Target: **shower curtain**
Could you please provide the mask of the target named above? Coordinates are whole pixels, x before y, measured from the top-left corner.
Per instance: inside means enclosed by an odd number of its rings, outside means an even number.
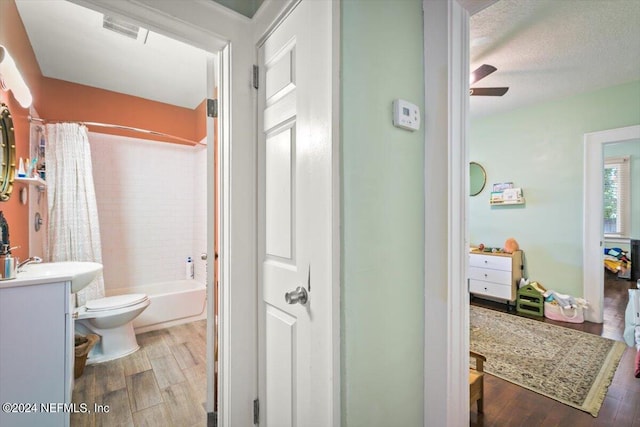
[[[86,126],[75,123],[47,124],[46,168],[49,227],[47,259],[52,262],[67,261],[89,261],[102,263],[100,233],[88,135]],[[77,305],[84,305],[87,301],[105,297],[103,275],[99,274],[91,284],[76,294]]]

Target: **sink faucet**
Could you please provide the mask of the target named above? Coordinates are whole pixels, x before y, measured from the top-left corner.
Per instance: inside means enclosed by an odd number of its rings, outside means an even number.
[[[23,267],[31,263],[40,263],[42,262],[42,258],[36,256],[32,256],[19,263],[16,268],[17,272],[21,272]]]

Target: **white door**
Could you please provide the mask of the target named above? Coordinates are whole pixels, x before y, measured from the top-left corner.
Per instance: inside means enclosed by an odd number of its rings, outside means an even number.
[[[332,102],[331,24],[332,2],[302,0],[259,47],[260,72],[258,128],[259,230],[259,349],[260,426],[273,427],[302,426],[329,426],[333,424],[333,381],[340,381],[334,374],[334,342],[332,337],[333,275],[332,256],[334,200],[332,189],[333,158],[331,110]]]

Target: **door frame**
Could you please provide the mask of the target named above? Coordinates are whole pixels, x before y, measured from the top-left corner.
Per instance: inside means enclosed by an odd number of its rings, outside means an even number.
[[[231,41],[236,43],[232,69],[247,61],[237,59],[239,55],[246,55],[245,45],[241,37],[247,35],[244,24],[238,29],[230,28],[229,20],[246,24],[251,22],[225,12],[211,2],[205,7],[225,17],[228,22],[220,22],[221,35],[203,29],[215,27],[213,23],[205,23],[210,14],[179,19],[150,0],[114,3],[97,0],[70,0],[96,10],[107,11],[139,21],[158,31],[167,33],[205,48],[213,49],[227,55],[227,64],[220,63],[222,82],[225,78],[230,90],[220,93],[221,114],[228,112],[226,117],[220,117],[220,131],[222,188],[221,194],[220,300],[220,396],[219,419],[222,425],[231,425],[231,420],[243,425],[251,424],[241,421],[250,417],[248,408],[244,417],[237,408],[247,408],[246,395],[253,386],[236,384],[238,378],[233,379],[236,391],[232,391],[231,376],[239,371],[247,372],[242,377],[250,379],[254,371],[242,361],[248,357],[240,357],[239,368],[230,368],[232,331],[241,327],[230,325],[232,267],[230,257],[232,242],[244,237],[246,233],[232,236],[230,223],[233,212],[239,213],[240,220],[235,221],[233,228],[252,227],[245,219],[244,206],[232,205],[232,176],[238,180],[240,171],[233,174],[231,150],[232,130],[246,137],[242,129],[248,123],[255,123],[255,119],[237,124],[231,120],[232,87],[241,87],[232,81]],[[447,426],[468,424],[468,385],[466,375],[468,343],[468,318],[460,318],[456,314],[462,309],[463,316],[468,316],[469,303],[466,282],[467,259],[456,251],[466,249],[468,234],[466,223],[468,174],[466,140],[468,98],[457,93],[446,108],[452,119],[447,118],[447,151],[454,142],[450,136],[460,132],[455,150],[461,157],[457,161],[448,155],[447,175],[456,187],[448,186],[448,210],[454,217],[447,223],[445,240],[449,242],[445,257],[435,258],[447,264],[446,295],[450,294],[443,305],[432,311],[432,301],[425,301],[425,425],[434,413],[443,415]],[[453,63],[449,63],[446,86],[455,85],[460,89],[468,86],[465,64],[469,57],[468,34],[469,14],[476,13],[497,0],[447,0],[445,14],[448,18],[445,31],[448,36],[445,50]],[[340,248],[339,229],[340,207],[339,203],[340,185],[339,166],[333,172],[334,203],[334,281],[332,285],[333,317],[332,333],[334,361],[333,410],[334,425],[340,425]],[[333,128],[334,162],[339,165],[339,96],[340,6],[334,8],[332,51],[334,64],[333,101]],[[446,319],[447,325],[439,342],[446,342],[446,368],[438,367],[439,374],[430,369],[427,344],[428,315],[441,322]],[[266,1],[253,18],[257,29],[255,41],[264,35],[278,21],[268,16],[282,16],[287,6]],[[425,294],[427,299],[432,279],[428,273],[429,259],[425,259]],[[242,101],[234,100],[233,109],[241,110],[240,103],[246,103],[245,90],[239,90]],[[240,245],[237,255],[241,262],[248,261],[245,246]],[[431,61],[425,61],[425,73],[438,71]],[[439,396],[426,393],[427,383],[430,388],[439,387]],[[255,274],[255,266],[238,278],[239,285],[247,275]],[[252,334],[251,330],[240,333],[233,341],[241,340]],[[252,306],[252,301],[238,301],[239,307]],[[233,161],[242,167],[251,162],[244,159]],[[432,29],[425,27],[425,40],[433,35]],[[427,5],[441,3],[423,0],[423,8],[427,11]],[[183,17],[188,11],[180,10],[172,14]],[[425,216],[426,223],[432,211],[427,209]],[[431,173],[425,166],[425,179]],[[236,190],[245,183],[238,183],[233,186]],[[429,254],[431,248],[425,248],[425,254]],[[458,23],[451,27],[452,18]],[[287,0],[289,5],[298,0]],[[452,43],[452,39],[458,40],[458,44]],[[247,154],[243,148],[241,156]],[[256,189],[248,186],[247,191]]]
[[[214,413],[215,406],[213,385],[214,371],[215,318],[214,311],[214,266],[215,256],[213,215],[214,197],[214,167],[213,163],[214,131],[213,118],[207,118],[207,218],[212,220],[207,226],[207,271],[212,273],[207,275],[207,340],[206,344],[207,382],[207,392],[206,409],[209,425],[216,416],[222,425],[231,425],[231,417],[233,413],[231,398],[232,394],[229,363],[230,358],[230,311],[231,263],[229,255],[231,251],[231,168],[232,124],[231,115],[232,84],[231,41],[235,36],[231,30],[229,38],[207,30],[203,27],[191,24],[192,19],[178,19],[152,0],[126,1],[114,3],[101,0],[68,0],[74,3],[102,13],[107,13],[122,17],[159,33],[200,48],[217,56],[217,61],[207,61],[207,72],[212,67],[216,67],[217,80],[219,85],[218,98],[218,156],[219,214],[218,221],[220,233],[219,238],[219,305],[218,334],[219,350],[218,369],[219,373],[218,390],[218,413]],[[199,10],[201,15],[209,17],[219,16],[228,25],[233,25],[234,20],[245,21],[232,15],[219,5],[204,5],[204,10]],[[207,90],[213,95],[210,90],[213,82],[210,75],[207,75]]]
[[[468,12],[455,0],[444,2],[423,0],[424,18],[425,132],[424,174],[425,178],[425,200],[439,199],[441,203],[425,203],[424,270],[425,309],[424,342],[424,425],[459,426],[469,424],[468,405],[468,338],[469,300],[466,283],[466,244],[468,232],[466,223],[468,176],[466,139],[468,103],[468,72],[469,53],[468,46]],[[432,242],[446,242],[445,248]],[[447,183],[446,188],[441,185],[443,181]]]
[[[585,313],[585,320],[597,323],[603,323],[604,282],[603,270],[603,252],[602,248],[604,237],[602,216],[603,206],[603,177],[602,170],[604,163],[604,145],[608,143],[640,139],[640,125],[635,125],[584,134],[583,187],[583,286],[584,298],[589,302],[589,306]]]
[[[469,106],[469,62],[470,58],[469,23],[470,16],[493,4],[498,0],[449,0],[445,2],[423,0],[424,22],[425,122],[425,200],[433,200],[435,194],[445,203],[425,203],[425,261],[424,288],[425,292],[424,359],[424,425],[460,426],[469,424],[469,391],[468,386],[469,338],[468,248],[469,242],[468,219],[469,159],[467,142]],[[434,241],[447,243],[445,251],[440,245],[432,245]],[[447,185],[444,192],[441,183],[446,179]]]
[[[331,383],[330,412],[328,416],[332,421],[332,426],[341,426],[341,315],[340,310],[341,278],[341,231],[340,227],[341,211],[340,205],[341,191],[340,162],[340,82],[339,78],[340,66],[340,2],[332,2],[331,32],[332,36],[331,45],[332,76],[331,83],[331,140],[332,159],[331,174],[332,202],[331,213],[332,217],[331,234],[331,262],[332,273],[329,299],[330,303],[331,360],[327,361],[331,371]],[[269,36],[295,8],[302,0],[287,0],[281,3],[266,0],[254,17],[255,24],[254,51],[257,64],[259,48]],[[259,304],[262,299],[261,281],[258,277],[256,284]],[[259,70],[260,84],[264,84],[264,71]],[[256,366],[260,366],[262,355],[257,354]],[[258,256],[256,256],[256,270],[260,271]],[[256,99],[255,108],[257,118],[259,106]],[[259,140],[259,132],[256,128],[256,145]],[[261,326],[258,322],[256,329],[261,334]],[[256,200],[260,196],[256,187]],[[256,320],[260,323],[260,315]]]

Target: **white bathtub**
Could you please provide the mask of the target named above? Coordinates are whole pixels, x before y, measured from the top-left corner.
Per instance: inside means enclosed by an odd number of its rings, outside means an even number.
[[[176,280],[167,282],[162,282],[150,285],[115,289],[107,291],[107,296],[137,293],[143,293],[147,295],[152,303],[134,320],[133,324],[136,334],[164,328],[206,318],[206,287],[203,283],[193,280]]]

